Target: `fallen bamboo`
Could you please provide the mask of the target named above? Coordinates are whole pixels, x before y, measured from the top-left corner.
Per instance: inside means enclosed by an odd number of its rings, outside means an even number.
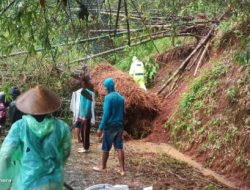
[[[106,33],[111,32],[113,32],[116,30],[114,29],[109,30],[111,29],[102,29],[100,30],[89,30],[90,33],[103,33],[108,32]],[[123,32],[128,30],[126,29],[117,29],[116,31],[119,32]],[[130,29],[130,32],[134,32],[138,31],[138,29]]]
[[[208,33],[203,39],[196,47],[188,57],[184,60],[180,66],[174,73],[167,81],[157,93],[158,94],[160,94],[166,87],[174,78],[175,76],[185,69],[188,63],[192,57],[203,45],[207,43],[210,37],[212,36],[213,32],[215,29],[219,24],[219,23],[230,10],[231,12],[231,8],[228,8],[225,12],[218,17],[218,19],[213,19],[217,21],[213,23],[211,27],[211,28]]]
[[[65,182],[64,183],[64,187],[65,187],[70,190],[74,190],[70,185]]]
[[[90,59],[98,57],[109,54],[111,53],[120,51],[128,47],[126,44],[125,46],[117,47],[119,48],[112,49],[102,52],[92,55],[86,56],[86,57],[71,61],[70,64],[73,63],[79,62],[86,61]],[[141,40],[143,41],[136,42],[131,44],[131,47],[139,45],[150,41],[151,40],[159,39],[162,38],[167,37],[171,37],[172,35],[168,33],[164,34],[163,32],[161,35],[158,35],[152,36],[152,38]],[[178,34],[175,36],[191,36],[191,34]]]
[[[211,36],[215,28],[215,24],[214,26],[213,24],[209,32],[203,39],[196,47],[192,52],[182,63],[179,67],[174,73],[167,81],[157,93],[158,94],[160,94],[165,88],[174,78],[175,76],[185,69],[185,68],[189,62],[190,60],[197,51],[206,43]]]
[[[129,19],[134,20],[140,20],[140,18],[132,16],[129,16]],[[105,12],[101,11],[100,14],[109,15],[110,15],[110,12]],[[126,18],[126,15],[122,14],[119,14],[119,16]],[[115,13],[111,13],[112,14],[111,15],[115,16],[117,16],[117,14]]]
[[[207,43],[201,55],[196,67],[194,74],[195,77],[199,68],[206,53],[210,44],[211,43]]]
[[[67,43],[56,44],[51,46],[53,48],[69,45],[72,45],[84,43],[97,40],[105,38],[109,38],[114,36],[112,35],[103,35],[101,36],[88,38],[86,39],[82,39],[78,41],[71,41]],[[26,51],[18,51],[20,52],[16,52],[9,54],[11,55],[4,55],[0,56],[0,59],[4,59],[5,58],[17,56],[27,54],[30,52]],[[115,35],[122,35],[127,34],[127,31],[122,31],[120,32],[119,32]],[[34,51],[36,52],[40,52],[44,50],[43,48],[39,48]],[[139,32],[144,30],[142,29],[138,29],[134,31],[130,31],[133,32]]]
[[[202,48],[201,48],[191,62],[187,67],[186,70],[190,71],[193,66],[194,64],[195,66],[195,64],[200,56],[200,55],[202,52]]]
[[[1,12],[0,14],[1,16],[13,5],[15,5],[13,4],[17,1],[15,0],[13,0],[13,1],[9,3],[9,5],[4,8]]]

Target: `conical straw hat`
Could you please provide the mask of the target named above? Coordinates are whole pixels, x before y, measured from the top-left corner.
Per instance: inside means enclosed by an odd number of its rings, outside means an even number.
[[[45,87],[41,85],[37,85],[37,86],[27,91],[19,96],[16,101],[16,107],[21,111],[24,113],[34,115],[43,115],[47,114],[52,113],[59,109],[61,105],[61,102],[58,96],[53,92]]]

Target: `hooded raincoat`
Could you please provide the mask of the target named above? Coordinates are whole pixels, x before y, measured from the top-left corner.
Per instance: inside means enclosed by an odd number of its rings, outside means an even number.
[[[115,90],[114,82],[112,78],[108,78],[104,81],[103,85],[107,88],[108,93],[105,97],[104,99],[103,114],[101,122],[99,126],[99,128],[100,130],[107,129],[112,126],[119,126],[123,127],[124,123],[124,114],[125,110],[124,101],[125,101],[123,96],[122,96],[117,92]]]
[[[42,122],[38,122],[35,118],[30,115],[26,115],[12,125],[11,129],[1,146],[0,153],[0,179],[3,181],[0,184],[2,190],[8,189],[10,186],[14,190],[39,190],[44,189],[55,190],[59,190],[63,188],[63,177],[64,165],[70,153],[71,147],[71,137],[69,127],[64,122],[53,117],[47,116]]]

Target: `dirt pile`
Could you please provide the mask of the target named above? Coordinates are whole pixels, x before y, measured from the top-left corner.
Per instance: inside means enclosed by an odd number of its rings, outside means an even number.
[[[147,92],[140,88],[128,74],[120,71],[112,66],[108,64],[99,64],[91,73],[91,80],[94,86],[94,88],[98,93],[102,100],[106,93],[103,84],[104,79],[111,77],[115,80],[115,87],[118,92],[125,97],[126,114],[125,125],[125,130],[135,138],[139,138],[143,137],[147,135],[151,132],[151,122],[156,116],[160,110],[160,101],[156,95],[152,93]]]

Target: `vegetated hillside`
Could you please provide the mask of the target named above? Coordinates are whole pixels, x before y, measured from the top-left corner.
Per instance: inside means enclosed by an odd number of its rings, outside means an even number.
[[[170,134],[170,142],[174,144],[182,150],[202,162],[204,166],[209,167],[221,174],[225,175],[234,181],[239,186],[246,189],[250,188],[250,66],[249,55],[250,51],[249,44],[249,25],[248,23],[236,27],[222,36],[219,44],[219,48],[216,55],[210,59],[212,67],[207,69],[197,78],[191,83],[188,91],[183,95],[176,113],[168,120],[165,126]],[[239,31],[241,35],[238,35]]]

